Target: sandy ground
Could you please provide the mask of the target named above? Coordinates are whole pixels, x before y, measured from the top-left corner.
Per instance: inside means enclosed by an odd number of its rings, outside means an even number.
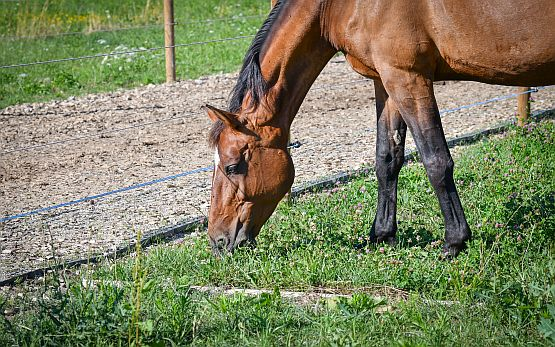
[[[199,108],[206,103],[225,109],[229,93],[235,82],[236,74],[224,74],[167,85],[147,86],[132,90],[93,95],[53,102],[19,105],[0,110],[0,216],[4,217],[85,197],[187,171],[212,165],[213,156],[205,141],[211,121]],[[74,259],[112,250],[136,238],[137,229],[144,233],[207,213],[211,172],[196,174],[37,215],[0,223],[0,280],[13,274],[47,265],[55,261]],[[375,110],[373,84],[354,73],[341,57],[330,62],[309,93],[293,124],[292,140],[303,144],[292,152],[296,167],[296,185],[313,179],[356,168],[373,161],[375,128]],[[517,100],[513,98],[443,115],[443,124],[448,138],[487,128],[502,121],[514,119]],[[436,95],[441,111],[516,92],[514,87],[494,86],[471,82],[448,82],[435,84]],[[534,94],[533,110],[555,109],[555,88],[549,88]]]

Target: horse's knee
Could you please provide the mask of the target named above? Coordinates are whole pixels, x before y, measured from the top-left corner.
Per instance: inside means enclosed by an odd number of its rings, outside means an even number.
[[[445,156],[433,155],[423,160],[424,165],[431,183],[435,186],[449,183],[453,178],[454,162],[450,156]]]
[[[376,174],[379,176],[397,176],[402,167],[404,163],[404,146],[397,146],[393,148],[389,148],[385,150],[378,150],[376,153]]]

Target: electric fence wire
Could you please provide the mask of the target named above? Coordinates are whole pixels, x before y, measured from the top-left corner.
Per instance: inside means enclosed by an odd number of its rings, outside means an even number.
[[[98,132],[91,134],[83,135],[61,140],[47,142],[47,143],[15,148],[0,152],[0,156],[6,155],[11,153],[27,151],[44,148],[49,146],[65,144],[73,142],[102,136],[135,129],[142,128],[149,126],[158,125],[172,121],[194,116],[200,115],[202,111],[190,112],[154,121],[151,121],[135,125]],[[370,82],[366,79],[359,79],[359,80],[330,84],[310,89],[315,91],[324,90],[332,90],[342,86],[361,83],[362,82]]]
[[[133,185],[90,196],[67,202],[42,208],[5,217],[0,219],[0,223],[9,221],[54,210],[57,209],[74,205],[84,202],[116,194],[130,191],[163,182],[203,172],[213,171],[214,167],[212,166],[199,168],[173,175],[160,178],[146,182]],[[548,88],[546,87],[540,87],[536,88],[533,88],[527,91],[518,93],[514,93],[467,105],[465,105],[450,109],[440,112],[440,113],[445,114],[472,107],[516,97],[519,95],[537,92],[538,90]],[[298,148],[300,143],[290,144],[288,147]]]
[[[15,148],[0,152],[0,156],[18,152],[28,151],[47,147],[55,145],[60,145],[87,139],[99,137],[106,135],[150,126],[159,125],[175,120],[198,115],[202,113],[201,111],[197,112],[191,112],[154,121],[147,122],[135,125],[103,131],[92,134],[83,135],[62,140],[53,141],[42,144]],[[537,92],[548,87],[537,87],[525,92],[513,93],[506,95],[450,109],[440,111],[440,115],[455,112],[460,110],[487,104],[493,102],[500,101],[516,97],[519,95]],[[342,86],[369,82],[369,79],[361,79],[357,80],[327,85],[311,89],[311,91],[332,90]]]
[[[169,48],[187,47],[207,44],[224,42],[249,38],[252,38],[256,35],[242,35],[240,36],[232,37],[187,43],[156,47],[140,49],[131,50],[119,52],[104,53],[77,57],[72,57],[25,63],[0,66],[0,69],[7,69],[25,67],[48,64],[66,62],[85,60],[107,57],[122,55],[126,55],[149,52],[163,50]]]

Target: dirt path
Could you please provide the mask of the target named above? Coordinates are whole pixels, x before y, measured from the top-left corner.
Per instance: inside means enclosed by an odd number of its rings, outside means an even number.
[[[0,217],[61,203],[182,172],[212,165],[213,156],[205,143],[210,121],[200,109],[206,102],[225,109],[228,94],[235,82],[235,74],[212,76],[192,81],[184,81],[171,85],[147,86],[133,90],[88,96],[53,102],[13,106],[0,111]],[[14,273],[42,266],[57,259],[72,259],[113,249],[136,238],[136,229],[146,232],[206,213],[208,206],[210,173],[199,173],[186,177],[29,217],[0,224],[0,280]],[[373,85],[352,72],[341,57],[330,62],[311,90],[293,124],[292,141],[301,141],[302,147],[292,150],[297,172],[296,184],[349,169],[355,169],[373,160],[375,119]],[[488,127],[513,117],[516,111],[516,99],[510,99],[444,115],[443,124],[449,138]],[[512,87],[492,86],[471,82],[449,82],[436,85],[436,96],[441,110],[469,104],[514,92]],[[534,94],[533,110],[555,108],[555,87]],[[21,149],[58,141],[61,143],[25,150]],[[104,133],[119,128],[132,128],[125,131]],[[78,141],[63,142],[76,137],[83,137]]]

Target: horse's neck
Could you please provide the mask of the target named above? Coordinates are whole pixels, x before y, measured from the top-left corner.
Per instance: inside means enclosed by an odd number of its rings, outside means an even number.
[[[260,64],[262,75],[271,87],[268,94],[266,107],[270,117],[279,118],[279,123],[289,127],[303,100],[314,81],[336,51],[321,34],[319,18],[319,1],[298,1],[285,4],[280,15],[272,27],[268,38],[262,48],[260,56]]]

